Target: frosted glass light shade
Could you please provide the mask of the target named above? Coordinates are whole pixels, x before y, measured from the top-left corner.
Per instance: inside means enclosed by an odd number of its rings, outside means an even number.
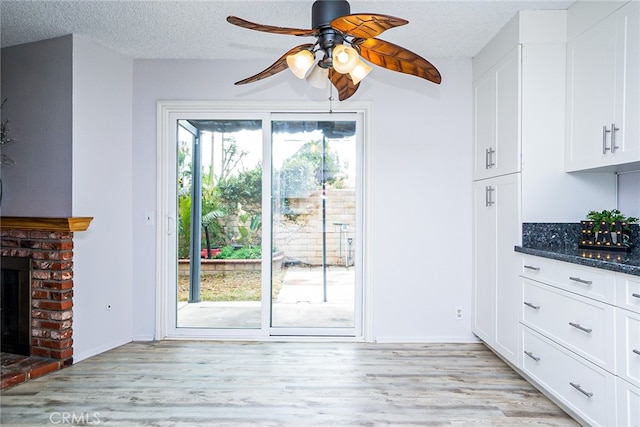
[[[315,60],[315,56],[311,52],[307,50],[303,50],[295,54],[287,56],[286,60],[288,67],[297,78],[303,79],[305,76],[308,70],[312,67]]]
[[[333,57],[333,68],[338,72],[342,74],[349,73],[357,64],[359,60],[359,56],[356,50],[351,47],[344,45],[337,45],[333,50],[332,59]]]
[[[309,74],[306,79],[308,83],[312,86],[316,88],[323,89],[327,87],[328,83],[328,69],[320,67],[319,65],[315,65]]]
[[[363,61],[358,58],[358,62],[349,74],[354,84],[358,84],[362,79],[372,71],[372,67]]]

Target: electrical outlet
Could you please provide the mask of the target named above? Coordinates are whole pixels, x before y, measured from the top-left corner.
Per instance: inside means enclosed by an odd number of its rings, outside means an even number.
[[[463,314],[463,310],[462,306],[456,306],[455,309],[455,317],[457,320],[461,320],[464,318]]]

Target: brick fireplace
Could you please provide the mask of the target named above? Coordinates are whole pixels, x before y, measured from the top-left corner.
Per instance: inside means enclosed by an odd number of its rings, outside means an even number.
[[[2,370],[2,388],[18,383],[23,376],[25,381],[34,376],[29,368],[33,363],[40,367],[35,374],[63,368],[73,364],[73,243],[74,233],[87,230],[92,218],[88,217],[54,218],[1,217],[0,222],[0,250],[2,257],[27,258],[31,260],[31,351],[29,357],[16,357],[3,353]],[[21,374],[18,378],[9,379],[12,370],[11,365],[20,364]]]

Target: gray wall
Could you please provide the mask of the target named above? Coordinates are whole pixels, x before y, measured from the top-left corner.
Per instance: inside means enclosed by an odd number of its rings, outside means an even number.
[[[5,193],[1,215],[10,216],[93,216],[88,231],[74,233],[74,361],[78,361],[132,340],[133,310],[132,255],[132,82],[133,60],[110,51],[88,39],[75,35],[2,49],[2,92],[9,100],[3,118],[9,118],[13,137],[20,141],[4,152],[16,160],[16,165],[2,170]]]
[[[65,37],[26,44],[2,49],[2,95],[8,99],[2,111],[2,120],[9,120],[10,136],[20,142],[4,148],[3,153],[11,157],[16,163],[13,167],[3,167],[1,173],[3,188],[2,216],[71,216],[72,210],[72,36]]]

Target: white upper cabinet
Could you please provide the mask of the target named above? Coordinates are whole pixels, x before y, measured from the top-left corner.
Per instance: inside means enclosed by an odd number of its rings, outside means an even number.
[[[566,148],[565,165],[567,172],[602,168],[609,170],[640,167],[640,3],[634,0],[571,40],[567,46],[567,77]]]
[[[497,176],[520,171],[520,91],[519,87],[520,81],[521,45],[517,45],[503,58],[474,83],[474,180]]]

